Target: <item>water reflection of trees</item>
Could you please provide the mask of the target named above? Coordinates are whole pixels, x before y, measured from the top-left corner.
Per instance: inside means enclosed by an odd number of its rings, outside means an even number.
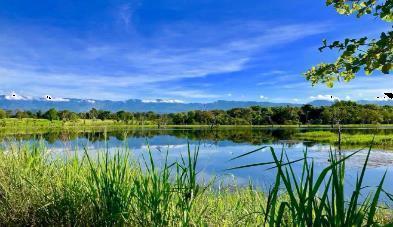
[[[189,140],[191,141],[208,140],[215,142],[224,141],[229,141],[237,143],[248,143],[255,144],[272,143],[279,140],[286,140],[292,137],[296,132],[300,132],[296,129],[253,129],[249,128],[247,129],[223,129],[219,130],[197,129],[171,129],[157,130],[145,129],[110,131],[106,132],[102,131],[82,132],[68,131],[51,131],[43,133],[31,134],[0,135],[0,140],[9,139],[11,138],[17,140],[38,140],[43,139],[49,143],[53,143],[57,141],[67,141],[84,138],[91,142],[105,141],[108,138],[113,137],[118,140],[122,141],[128,138],[144,138],[148,139],[153,137],[166,135]]]
[[[60,141],[64,142],[79,139],[85,139],[91,142],[101,142],[112,137],[120,141],[130,138],[144,138],[148,140],[156,136],[172,136],[193,141],[202,141],[207,140],[216,143],[220,141],[228,141],[236,143],[246,143],[256,145],[269,143],[274,144],[284,144],[287,146],[293,146],[294,144],[298,144],[299,141],[294,140],[294,135],[299,132],[303,132],[307,129],[291,128],[277,128],[273,129],[249,128],[226,128],[218,130],[200,129],[134,129],[111,131],[106,132],[102,131],[77,132],[73,131],[49,131],[44,133],[30,134],[16,134],[11,136],[9,135],[0,134],[0,140],[14,139],[15,140],[38,140],[42,139],[51,144]],[[346,133],[355,134],[363,134],[367,133],[382,134],[392,133],[392,130],[378,130],[352,129],[346,131]],[[304,142],[304,146],[312,146],[318,143],[308,142]]]

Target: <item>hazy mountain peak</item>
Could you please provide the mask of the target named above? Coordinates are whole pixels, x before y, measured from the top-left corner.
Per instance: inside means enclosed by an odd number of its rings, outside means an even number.
[[[206,103],[186,103],[180,100],[172,99],[155,99],[149,100],[131,99],[124,101],[98,100],[88,99],[59,98],[48,95],[41,98],[36,98],[20,95],[12,91],[9,95],[0,96],[0,109],[17,110],[27,110],[36,111],[38,110],[45,111],[51,108],[55,108],[59,110],[68,110],[78,112],[84,112],[94,108],[102,110],[117,111],[121,110],[135,112],[146,112],[151,111],[159,113],[167,113],[182,112],[194,110],[226,110],[236,108],[243,108],[253,106],[273,107],[284,106],[301,106],[304,104],[294,103],[274,103],[266,101],[238,101],[218,100],[214,102]],[[356,103],[363,104],[393,105],[393,100],[388,100],[379,101],[377,100],[360,100]],[[315,100],[309,103],[314,106],[331,106],[335,101],[327,100]]]
[[[152,100],[142,100],[143,103],[184,103],[184,101],[175,99],[156,99]]]
[[[45,95],[43,99],[47,101],[54,102],[69,102],[70,100],[70,99],[55,97],[49,95]]]
[[[10,94],[4,96],[5,99],[10,100],[30,100],[33,98],[26,96],[20,95],[15,92],[11,92]]]
[[[82,100],[89,103],[93,104],[97,101],[90,99],[85,99],[87,100]]]

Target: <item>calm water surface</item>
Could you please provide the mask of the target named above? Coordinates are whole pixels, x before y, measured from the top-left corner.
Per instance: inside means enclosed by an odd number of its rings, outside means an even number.
[[[305,130],[295,129],[226,129],[213,131],[209,130],[187,129],[179,129],[175,130],[140,130],[112,132],[106,134],[102,132],[90,133],[49,133],[38,135],[3,137],[2,147],[6,147],[10,143],[17,141],[21,143],[31,143],[38,140],[43,140],[54,155],[66,155],[72,153],[77,147],[83,155],[82,147],[87,147],[90,153],[104,152],[106,146],[110,152],[114,152],[127,146],[136,158],[148,155],[147,148],[148,143],[155,159],[158,163],[163,162],[167,150],[170,161],[180,158],[180,154],[186,155],[188,143],[192,149],[199,147],[199,160],[200,179],[208,180],[213,176],[217,176],[217,182],[229,184],[247,185],[251,180],[257,187],[268,188],[274,182],[275,170],[267,170],[267,166],[228,171],[227,169],[232,167],[260,162],[272,161],[270,150],[266,149],[238,160],[228,161],[233,157],[266,145],[274,147],[278,154],[284,149],[287,153],[290,160],[295,160],[303,157],[303,152],[307,149],[309,157],[314,160],[317,172],[328,165],[329,149],[335,149],[334,144],[326,144],[295,140],[293,134]],[[384,188],[393,193],[393,150],[373,149],[365,179],[365,185],[376,186],[386,170],[388,172]],[[346,184],[348,188],[353,186],[357,175],[364,161],[367,151],[365,150],[352,157],[346,164]],[[393,135],[393,130],[354,129],[344,131],[348,133],[373,133]],[[344,150],[343,155],[347,155],[359,149],[359,146]],[[300,164],[294,164],[295,171],[300,175]]]

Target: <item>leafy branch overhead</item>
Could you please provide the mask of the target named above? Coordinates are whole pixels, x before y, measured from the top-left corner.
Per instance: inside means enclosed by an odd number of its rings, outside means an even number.
[[[351,81],[360,70],[364,70],[365,74],[368,75],[375,71],[380,71],[385,74],[389,74],[393,67],[393,30],[380,33],[379,39],[370,39],[366,36],[359,39],[351,39],[347,38],[342,42],[337,40],[329,44],[323,39],[323,46],[318,49],[322,52],[325,48],[338,50],[341,54],[334,63],[321,63],[308,70],[305,74],[306,78],[314,85],[318,83],[324,83],[331,88],[336,81]],[[340,0],[327,0],[326,3],[328,6],[332,5],[336,9],[338,13],[346,15],[354,14],[358,17],[368,14],[380,19],[389,23],[393,22],[393,0],[380,1],[374,0],[360,0],[356,1]]]

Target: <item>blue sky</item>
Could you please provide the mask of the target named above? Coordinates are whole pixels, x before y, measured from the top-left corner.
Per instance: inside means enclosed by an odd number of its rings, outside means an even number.
[[[332,96],[342,99],[373,99],[392,89],[393,81],[390,76],[375,74],[370,77],[361,74],[349,83],[339,84],[331,89],[323,85],[312,87],[302,75],[309,67],[322,61],[332,61],[337,56],[336,52],[318,52],[322,39],[334,40],[348,37],[375,36],[389,26],[373,18],[356,19],[355,17],[338,15],[333,8],[326,7],[323,0],[284,1],[234,0],[147,0],[110,1],[98,0],[93,1],[49,0],[32,1],[28,0],[0,0],[0,93],[15,92],[30,96],[43,96],[49,94],[56,97],[122,100],[134,98],[143,99],[174,99],[186,102],[210,102],[216,100],[249,100],[279,102],[307,102]]]

